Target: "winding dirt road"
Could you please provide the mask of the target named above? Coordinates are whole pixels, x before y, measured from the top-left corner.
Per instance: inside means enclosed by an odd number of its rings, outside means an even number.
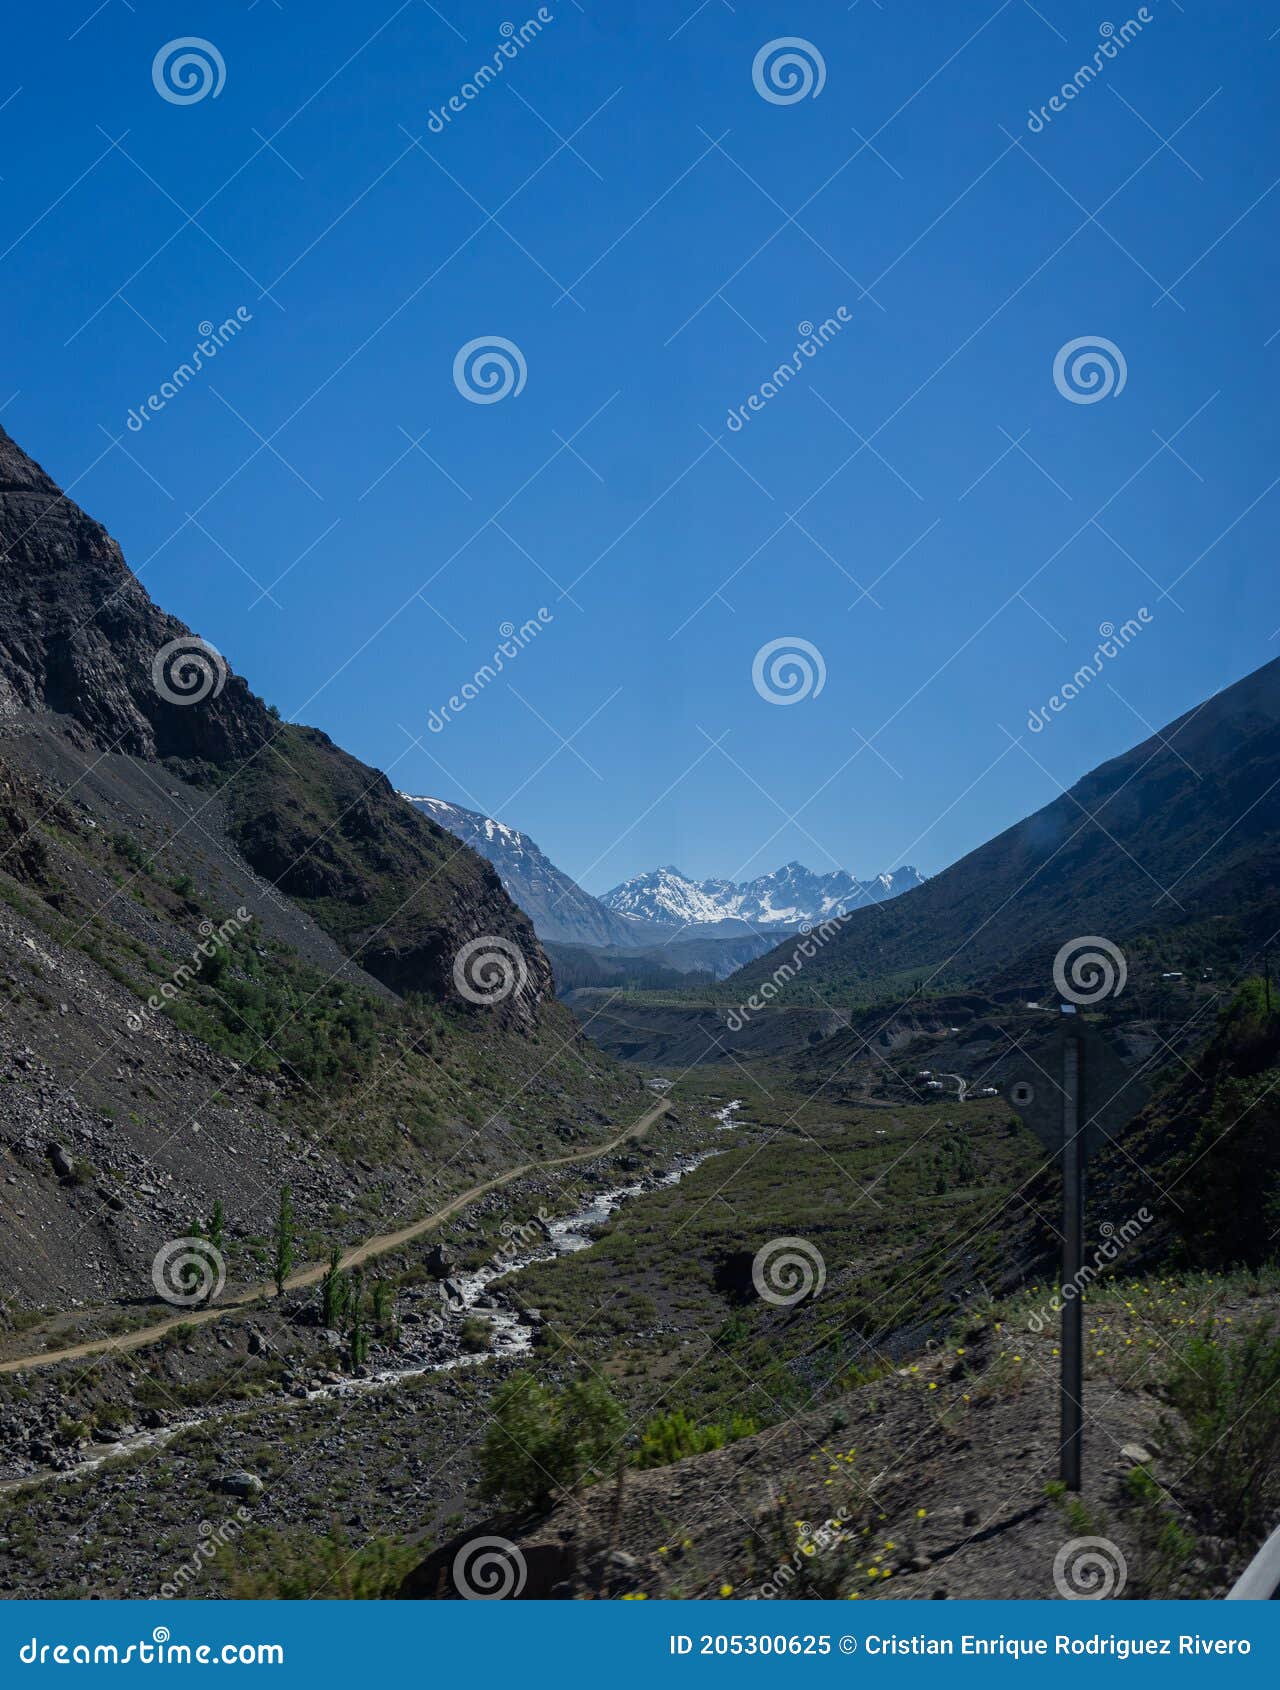
[[[657,1119],[672,1107],[668,1100],[660,1099],[626,1130],[605,1143],[543,1161],[523,1163],[461,1193],[437,1211],[400,1229],[368,1238],[343,1255],[341,1267],[348,1270],[403,1246],[438,1226],[477,1199],[528,1174],[591,1160],[612,1151],[626,1142],[643,1136]],[[0,1361],[0,1374],[11,1374],[110,1352],[125,1352],[150,1345],[177,1328],[202,1324],[248,1308],[275,1295],[274,1283],[266,1280],[217,1305],[191,1310],[129,1333],[84,1342],[61,1349],[19,1356]],[[327,1270],[327,1262],[305,1265],[285,1281],[287,1291],[318,1284]]]

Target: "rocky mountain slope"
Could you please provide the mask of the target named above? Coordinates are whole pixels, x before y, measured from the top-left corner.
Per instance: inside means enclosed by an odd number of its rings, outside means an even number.
[[[493,864],[509,897],[531,918],[540,939],[566,944],[624,947],[640,943],[648,936],[641,925],[609,910],[556,866],[529,836],[489,816],[439,799],[402,793],[403,798]]]
[[[629,878],[599,900],[608,908],[639,920],[697,926],[722,922],[741,922],[755,928],[816,926],[824,920],[867,905],[878,904],[925,883],[923,877],[910,865],[863,882],[841,869],[821,876],[794,861],[777,870],[742,883],[722,879],[692,880],[670,865]]]
[[[510,902],[491,866],[397,796],[384,776],[347,755],[319,731],[280,721],[214,650],[150,601],[109,536],[0,430],[0,1280],[26,1308],[152,1301],[155,1252],[224,1205],[229,1254],[261,1251],[284,1185],[313,1244],[376,1230],[377,1222],[546,1147],[589,1137],[631,1107],[638,1083],[583,1046],[553,994],[550,968],[527,917]]]
[[[838,933],[780,989],[792,1002],[841,994],[863,1000],[910,989],[917,979],[932,989],[1019,978],[1048,988],[1053,957],[1073,937],[1100,933],[1117,944],[1146,931],[1182,929],[1189,947],[1211,956],[1219,943],[1239,954],[1276,929],[1280,887],[1280,660],[1275,660],[1196,707],[1126,753],[1089,772],[1072,789],[903,897],[851,913]],[[742,1000],[771,977],[788,952],[782,947],[748,965],[727,985]]]
[[[526,980],[499,1013],[504,1020],[529,1019],[550,987],[550,973],[527,920],[507,899],[493,870],[423,816],[402,805],[385,777],[348,756],[320,732],[277,720],[217,653],[153,604],[105,530],[63,495],[54,482],[0,429],[0,717],[22,710],[51,712],[71,742],[83,750],[179,762],[195,783],[217,788],[226,805],[231,833],[250,864],[286,894],[311,910],[347,953],[392,987],[449,996],[454,955],[476,933],[505,936],[526,954]]]

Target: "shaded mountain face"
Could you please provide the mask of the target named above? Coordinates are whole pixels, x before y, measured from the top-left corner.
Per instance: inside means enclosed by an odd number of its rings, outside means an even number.
[[[758,927],[794,927],[815,925],[832,916],[886,900],[925,883],[916,868],[907,866],[862,882],[843,870],[820,875],[793,861],[776,871],[739,884],[725,879],[692,880],[670,865],[631,878],[604,895],[600,901],[610,909],[638,919],[684,925],[736,920]]]
[[[481,813],[435,798],[403,793],[407,801],[492,863],[509,897],[530,917],[540,938],[563,944],[630,947],[642,941],[641,926],[605,907],[554,864],[529,836]]]
[[[346,955],[395,992],[418,992],[466,1010],[452,975],[458,951],[477,938],[490,936],[518,949],[525,965],[521,984],[490,1012],[501,1024],[533,1025],[540,1001],[552,993],[551,971],[526,915],[512,905],[493,869],[425,815],[402,803],[385,777],[339,749],[322,732],[279,721],[213,649],[153,604],[103,527],[87,515],[0,428],[0,729],[33,720],[79,754],[168,761],[183,778],[215,792],[231,840],[252,868],[311,915]]]
[[[1074,788],[903,897],[854,913],[784,989],[784,998],[844,991],[858,997],[906,990],[915,978],[933,986],[1020,979],[1048,984],[1058,949],[1079,936],[1102,935],[1119,945],[1136,934],[1175,927],[1212,949],[1229,927],[1241,952],[1268,939],[1280,914],[1280,662],[1275,660],[1193,709],[1132,750],[1087,774]],[[745,995],[772,975],[785,953],[778,948],[739,971],[730,984]]]

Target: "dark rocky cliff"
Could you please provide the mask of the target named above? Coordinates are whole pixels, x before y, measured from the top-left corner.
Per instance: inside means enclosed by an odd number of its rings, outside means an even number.
[[[219,792],[236,843],[252,867],[309,911],[349,955],[396,992],[415,991],[468,1008],[453,979],[456,954],[477,938],[499,939],[522,958],[522,985],[485,1014],[528,1027],[553,989],[550,969],[527,917],[511,903],[491,865],[397,796],[385,776],[346,754],[322,733],[278,720],[214,649],[156,606],[129,569],[116,542],[0,429],[0,722],[23,712],[46,717],[49,729],[82,750],[173,762],[185,777]]]

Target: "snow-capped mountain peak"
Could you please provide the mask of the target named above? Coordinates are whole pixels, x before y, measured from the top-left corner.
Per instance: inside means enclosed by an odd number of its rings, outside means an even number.
[[[759,927],[790,927],[812,925],[865,904],[883,901],[923,883],[923,877],[911,865],[861,882],[843,869],[820,875],[793,861],[777,870],[742,883],[722,879],[692,880],[671,864],[630,878],[599,899],[606,907],[633,919],[685,925],[737,920]]]
[[[525,834],[493,818],[434,797],[401,793],[402,797],[431,817],[439,825],[456,836],[495,866],[507,894],[530,916],[540,937],[547,940],[604,946],[633,944],[636,940],[625,919],[606,909],[547,858],[535,842]]]

